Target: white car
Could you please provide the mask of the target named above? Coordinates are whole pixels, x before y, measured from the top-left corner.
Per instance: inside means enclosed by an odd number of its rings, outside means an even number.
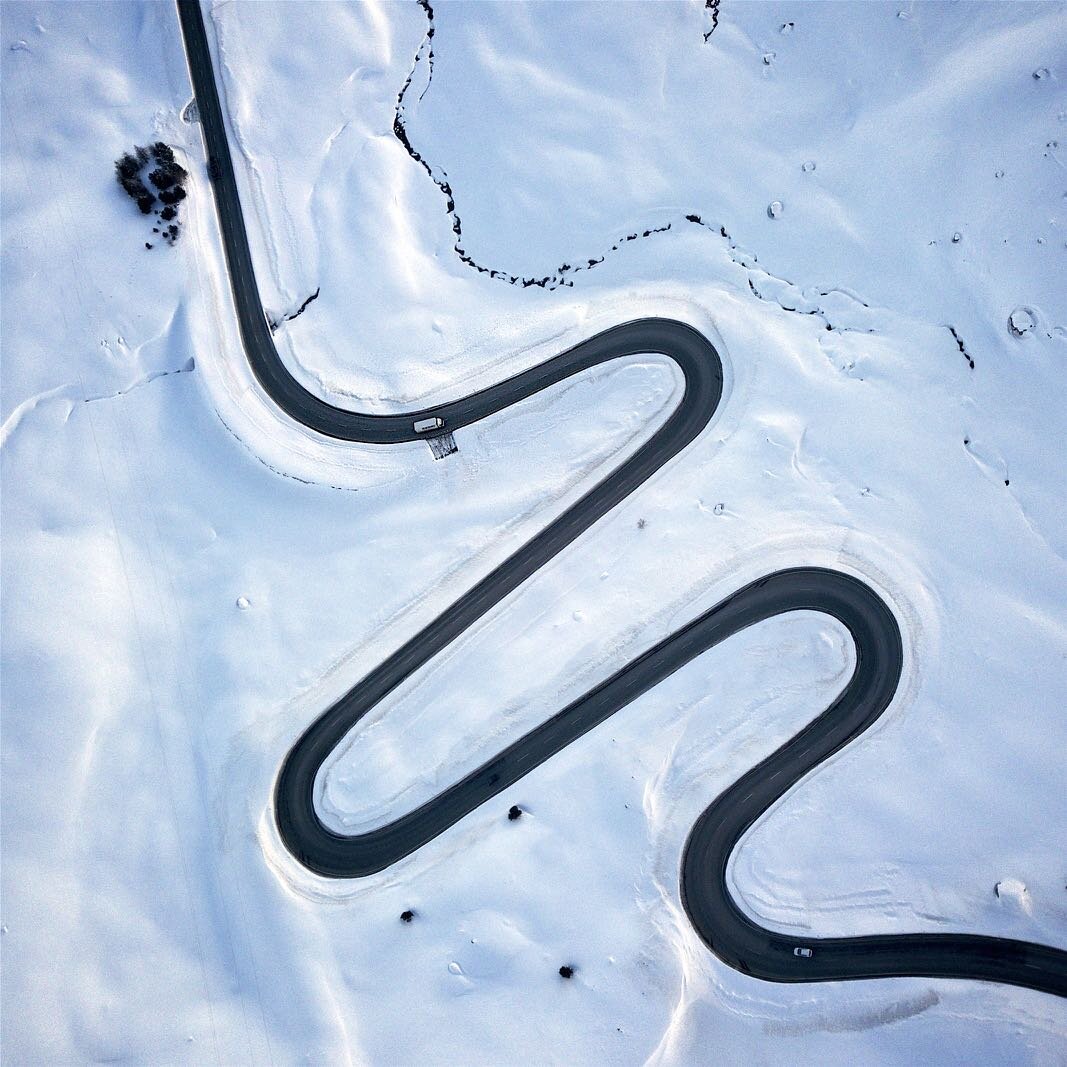
[[[811,948],[798,946],[793,949],[793,953],[795,957],[810,958],[813,956],[813,951]]]
[[[430,417],[414,421],[413,426],[414,433],[421,434],[427,433],[444,428],[444,420],[439,417]]]

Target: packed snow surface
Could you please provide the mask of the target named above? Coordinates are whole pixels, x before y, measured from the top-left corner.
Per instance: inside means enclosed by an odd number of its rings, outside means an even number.
[[[879,726],[787,795],[742,842],[729,871],[738,900],[765,925],[809,935],[942,930],[1004,935],[1066,947],[1067,555],[1064,430],[1067,407],[1067,8],[1062,4],[743,4],[437,4],[415,4],[215,4],[209,18],[263,301],[292,372],[332,401],[384,412],[455,396],[510,375],[615,322],[655,313],[690,321],[720,347],[728,378],[720,413],[698,441],[385,703],[340,746],[319,777],[322,817],[350,831],[383,823],[426,799],[699,611],[776,566],[822,563],[860,575],[892,603],[905,635],[905,683]],[[5,4],[3,16],[3,560],[3,1055],[8,1062],[369,1063],[1061,1062],[1067,1025],[1063,1003],[1024,989],[920,979],[788,987],[758,982],[724,967],[698,942],[677,899],[679,855],[695,815],[727,785],[826,706],[852,668],[852,646],[836,623],[804,613],[773,619],[704,655],[407,860],[362,882],[327,882],[309,875],[279,846],[270,811],[272,780],[289,745],[321,710],[656,431],[677,399],[678,375],[666,360],[636,356],[564,384],[456,436],[459,452],[436,462],[422,442],[386,450],[320,440],[281,416],[254,385],[241,353],[175,11],[167,4]],[[144,249],[144,222],[111,175],[118,154],[159,138],[192,174],[176,247]],[[449,198],[394,133],[398,93],[405,136]]]

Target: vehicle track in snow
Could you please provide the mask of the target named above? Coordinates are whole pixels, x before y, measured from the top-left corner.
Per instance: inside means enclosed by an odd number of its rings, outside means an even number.
[[[198,0],[177,0],[187,59],[199,109],[230,281],[245,355],[263,391],[289,416],[313,430],[337,439],[382,445],[418,440],[412,424],[422,418],[442,418],[448,432],[462,429],[595,365],[633,354],[662,354],[676,363],[686,381],[682,397],[664,425],[638,450],[327,709],[295,740],[275,780],[274,813],[280,837],[297,861],[324,877],[355,878],[381,871],[415,851],[695,657],[742,629],[787,611],[814,610],[838,619],[850,633],[856,650],[854,674],[832,704],[801,731],[721,793],[699,817],[684,846],[680,869],[682,903],[700,938],[719,959],[751,976],[784,983],[909,976],[961,978],[1007,983],[1067,997],[1067,952],[1034,943],[979,935],[924,933],[833,938],[794,937],[761,927],[739,908],[727,887],[727,861],[745,831],[799,780],[870,727],[887,710],[897,690],[903,659],[901,632],[892,611],[873,589],[852,575],[814,567],[783,569],[752,582],[655,645],[439,795],[383,827],[358,835],[342,835],[324,826],[314,807],[315,775],[332,750],[367,712],[699,437],[716,413],[722,393],[722,365],[714,346],[696,330],[679,322],[651,317],[616,326],[494,386],[444,404],[396,415],[368,415],[336,407],[307,391],[289,374],[275,348],[257,286],[203,18]],[[810,959],[794,955],[795,948],[812,949]]]

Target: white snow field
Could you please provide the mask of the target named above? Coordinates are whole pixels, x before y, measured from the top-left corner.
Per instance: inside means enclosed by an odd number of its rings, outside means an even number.
[[[750,832],[731,865],[734,892],[760,922],[816,935],[941,930],[1012,936],[1067,948],[1067,457],[1067,8],[1062,4],[839,4],[699,3],[436,4],[430,80],[426,12],[416,4],[215,4],[208,12],[264,305],[277,318],[320,296],[275,335],[292,371],[331,400],[382,412],[459,395],[513,373],[615,322],[658,313],[693,323],[721,346],[728,382],[719,414],[699,440],[371,715],[321,772],[323,817],[351,830],[381,824],[436,792],[678,625],[760,574],[787,564],[821,563],[861,575],[891,602],[906,636],[905,684],[880,724],[794,790]],[[436,463],[422,443],[383,450],[320,440],[277,413],[252,381],[239,344],[198,126],[182,117],[192,94],[171,4],[4,4],[2,9],[2,984],[4,1063],[331,1064],[1064,1063],[1066,1004],[1023,988],[921,978],[791,987],[756,981],[725,967],[701,945],[679,904],[679,856],[695,816],[728,784],[827,705],[852,664],[844,632],[815,614],[780,617],[713,649],[405,861],[367,880],[330,882],[308,874],[279,845],[270,809],[273,778],[288,748],[315,715],[648,437],[668,414],[680,383],[665,360],[634,357],[457,434],[458,453]],[[146,223],[112,177],[119,153],[162,138],[193,174],[179,243],[145,250]],[[513,286],[462,262],[444,196],[392,132],[397,96],[411,74],[402,117],[412,146],[453,191],[465,255],[492,271],[574,284]]]

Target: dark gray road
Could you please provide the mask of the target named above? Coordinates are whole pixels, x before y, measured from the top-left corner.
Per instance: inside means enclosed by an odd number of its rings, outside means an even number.
[[[288,849],[307,867],[328,877],[351,878],[379,872],[426,843],[711,646],[747,627],[794,609],[823,611],[848,628],[856,648],[855,672],[838,699],[803,730],[720,795],[699,818],[686,844],[681,866],[681,892],[686,911],[703,941],[723,961],[749,974],[772,981],[799,982],[902,976],[937,976],[1009,983],[1067,997],[1067,951],[995,937],[927,933],[828,939],[795,938],[761,928],[738,910],[725,881],[728,857],[747,828],[802,776],[866,730],[889,706],[898,685],[902,661],[901,633],[889,608],[869,587],[851,576],[814,567],[779,571],[752,583],[660,642],[460,781],[414,811],[371,833],[345,837],[324,827],[314,808],[314,782],[319,767],[347,732],[382,699],[693,441],[712,419],[722,394],[722,366],[715,348],[693,328],[667,319],[645,319],[618,326],[496,386],[433,408],[391,416],[361,414],[333,407],[305,390],[286,370],[274,345],[260,300],[202,15],[198,0],[178,0],[179,15],[209,159],[213,160],[215,198],[245,354],[264,391],[293,419],[330,437],[379,445],[414,440],[413,420],[438,415],[452,432],[509,406],[587,368],[631,354],[660,353],[675,361],[686,379],[682,400],[662,428],[637,452],[367,676],[308,727],[289,752],[278,775],[274,797],[277,827]],[[811,947],[812,958],[795,957],[795,946]]]

